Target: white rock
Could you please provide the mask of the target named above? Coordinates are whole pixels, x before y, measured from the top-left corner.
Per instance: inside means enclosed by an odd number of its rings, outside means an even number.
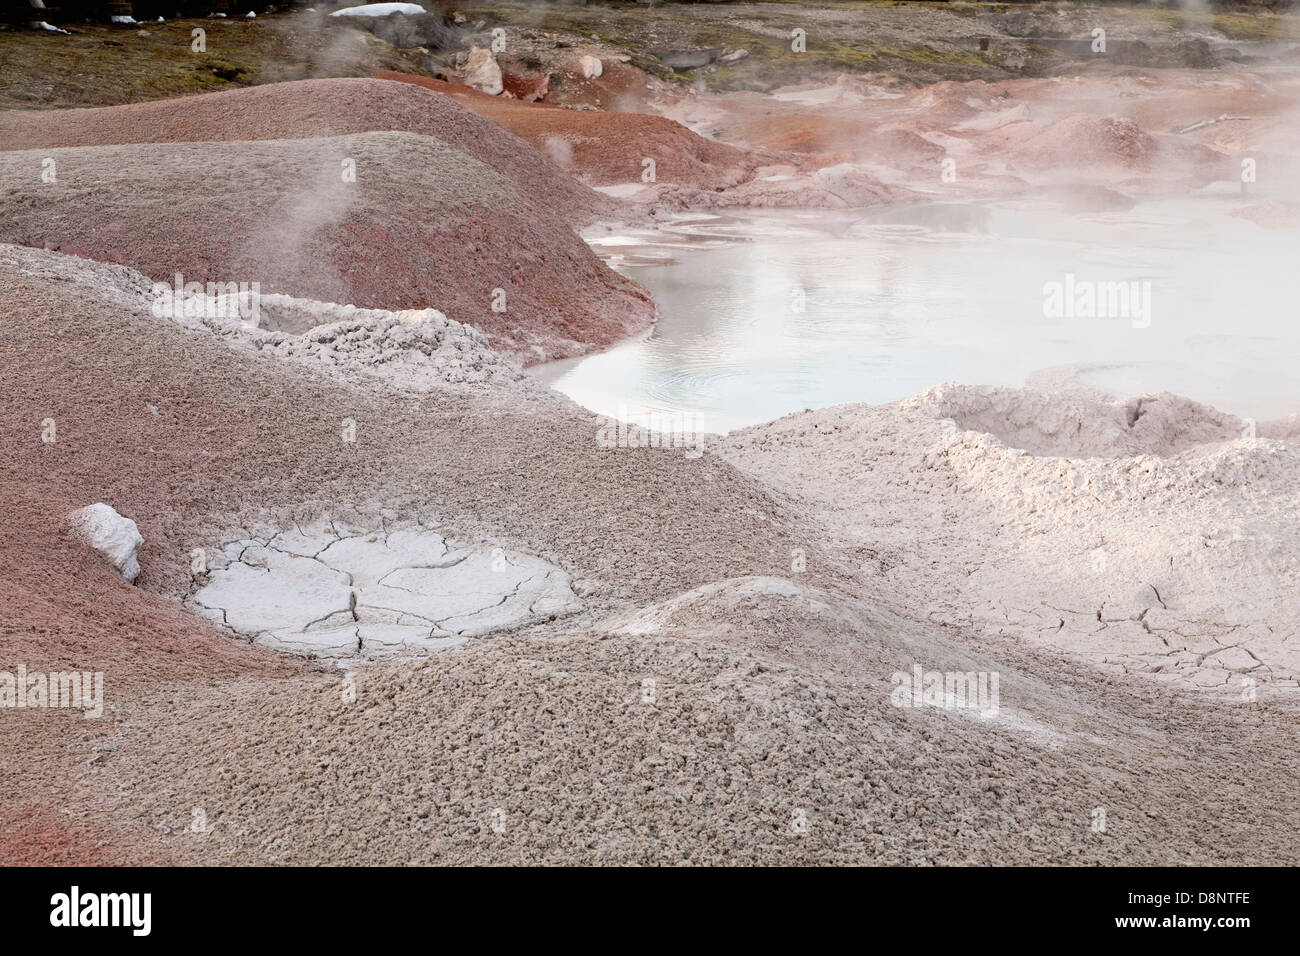
[[[138,549],[144,540],[133,520],[124,517],[107,504],[100,502],[72,511],[68,517],[69,524],[77,537],[101,553],[126,581],[134,582],[140,571],[137,556]]]
[[[465,71],[465,84],[472,86],[489,95],[498,95],[503,91],[502,72],[491,50],[474,47],[469,53]]]
[[[600,59],[592,55],[584,55],[579,58],[577,65],[577,69],[580,75],[586,79],[590,79],[599,78],[603,73],[603,64]]]

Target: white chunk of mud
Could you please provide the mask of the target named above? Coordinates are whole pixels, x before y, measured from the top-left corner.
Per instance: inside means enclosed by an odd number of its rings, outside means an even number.
[[[140,572],[137,556],[138,548],[145,542],[134,521],[121,515],[109,505],[99,502],[71,512],[68,516],[69,525],[76,536],[104,556],[117,573],[129,583],[133,583]]]
[[[579,75],[585,79],[593,79],[601,77],[603,73],[603,63],[599,58],[588,54],[580,57],[577,63],[577,71]]]
[[[489,346],[486,337],[473,328],[451,320],[436,309],[398,310],[368,309],[277,294],[199,296],[186,300],[184,310],[153,307],[154,314],[176,320],[182,325],[215,333],[236,347],[251,347],[280,359],[350,372],[380,374],[387,381],[414,389],[517,379],[520,373]]]
[[[538,558],[499,548],[452,548],[440,533],[419,527],[357,535],[324,523],[310,528],[297,528],[262,539],[250,535],[228,543],[212,563],[207,582],[186,601],[193,611],[263,645],[291,653],[321,657],[376,657],[419,654],[455,647],[472,637],[548,619],[581,609],[564,571]]]

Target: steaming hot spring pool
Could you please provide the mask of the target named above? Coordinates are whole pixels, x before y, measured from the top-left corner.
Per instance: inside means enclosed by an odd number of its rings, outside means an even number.
[[[883,403],[943,382],[1021,386],[1033,372],[1069,367],[1081,382],[1122,395],[1166,389],[1260,421],[1300,411],[1299,338],[1292,287],[1300,278],[1293,230],[1268,230],[1228,213],[1248,200],[1225,192],[1145,203],[1126,211],[1070,215],[1042,203],[938,204],[853,211],[815,210],[683,215],[657,231],[587,237],[612,266],[652,292],[660,315],[653,329],[604,352],[538,367],[533,373],[583,406],[612,417],[679,416],[701,430],[725,432],[801,410],[849,402]]]

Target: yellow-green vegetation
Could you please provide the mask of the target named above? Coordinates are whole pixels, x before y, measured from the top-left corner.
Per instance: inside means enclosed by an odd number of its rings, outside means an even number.
[[[1212,16],[1213,27],[1229,38],[1241,40],[1295,39],[1294,22],[1274,15],[1264,14],[1229,13],[1217,13]]]
[[[74,25],[70,35],[14,30],[0,32],[0,108],[112,105],[223,90],[262,83],[316,77],[369,75],[377,68],[424,72],[420,56],[395,50],[386,43],[348,24],[324,23],[322,18],[272,15],[254,21],[198,19],[142,24],[138,26]],[[194,50],[196,28],[204,31],[204,51]]]
[[[1208,10],[1188,10],[1180,8],[1159,8],[1140,6],[1104,8],[1107,15],[1141,21],[1167,30],[1216,31],[1231,39],[1242,40],[1263,40],[1280,38],[1291,35],[1290,25],[1294,22],[1264,10],[1239,10],[1231,12],[1215,12]]]
[[[904,49],[884,47],[878,48],[878,55],[933,65],[955,65],[975,67],[986,65],[987,61],[976,53],[969,51],[948,51],[927,47],[917,46]]]
[[[636,65],[660,76],[682,82],[702,81],[717,89],[778,85],[807,78],[811,73],[836,71],[867,72],[895,70],[924,79],[985,74],[991,67],[991,60],[943,41],[933,46],[879,43],[871,39],[872,31],[851,16],[837,22],[811,22],[804,52],[793,51],[790,29],[799,24],[788,15],[743,5],[743,11],[723,17],[725,6],[677,4],[620,11],[612,8],[563,6],[548,11],[535,25],[543,31],[592,38],[627,51]],[[749,55],[736,63],[718,63],[706,70],[673,71],[652,56],[657,50],[745,49]],[[901,0],[880,0],[821,7],[823,14],[849,14],[856,8],[930,7]],[[461,8],[467,17],[509,21],[508,11],[498,8]]]

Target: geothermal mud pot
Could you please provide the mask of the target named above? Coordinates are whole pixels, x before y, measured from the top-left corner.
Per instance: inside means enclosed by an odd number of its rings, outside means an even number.
[[[225,543],[209,567],[206,584],[189,597],[186,603],[198,613],[255,642],[279,650],[322,657],[376,657],[429,652],[459,646],[469,638],[525,624],[550,620],[581,608],[564,571],[537,558],[499,548],[452,548],[438,532],[418,526],[393,531],[358,532],[329,521],[264,537],[240,537]]]

